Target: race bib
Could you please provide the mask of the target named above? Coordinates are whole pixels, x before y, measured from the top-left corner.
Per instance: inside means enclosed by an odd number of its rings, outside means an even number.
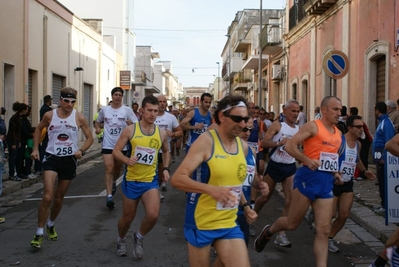
[[[321,152],[320,155],[321,166],[318,167],[318,170],[323,171],[334,172],[338,172],[338,154],[336,153]]]
[[[207,130],[207,126],[205,123],[204,126],[200,129],[195,129],[194,128],[193,133],[201,135],[203,133]],[[195,123],[195,125],[199,124],[200,123]]]
[[[228,187],[232,189],[231,190],[230,193],[236,196],[236,200],[233,204],[233,202],[229,202],[225,205],[218,201],[216,206],[216,210],[229,210],[236,209],[238,208],[240,199],[242,186],[234,186],[232,187]]]
[[[109,129],[110,135],[120,135],[122,129],[119,127],[112,127]]]
[[[383,148],[375,148],[375,150],[373,156],[373,162],[376,163],[380,163],[381,159],[382,161],[383,152]]]
[[[154,148],[144,147],[140,146],[136,146],[135,148],[134,157],[137,157],[137,163],[140,164],[148,165],[152,165],[155,159],[156,151],[156,149]]]
[[[341,164],[340,171],[344,182],[348,182],[352,180],[354,175],[356,165],[357,164],[353,162],[343,161]]]
[[[247,141],[248,145],[255,150],[256,153],[258,153],[258,143],[257,142],[253,142]]]
[[[55,142],[54,147],[55,151],[55,155],[60,157],[67,156],[72,156],[74,153],[71,142]]]

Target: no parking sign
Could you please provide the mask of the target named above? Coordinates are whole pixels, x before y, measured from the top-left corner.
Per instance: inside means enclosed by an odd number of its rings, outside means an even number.
[[[140,92],[136,91],[134,92],[133,93],[133,101],[139,101],[140,99]]]
[[[337,50],[333,50],[331,51],[330,51],[324,56],[323,61],[323,68],[327,75],[334,79],[339,79],[343,77],[347,74],[349,67],[349,60],[346,54],[341,51]]]

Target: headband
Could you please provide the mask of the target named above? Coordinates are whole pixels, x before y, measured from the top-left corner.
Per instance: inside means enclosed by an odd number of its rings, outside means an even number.
[[[72,93],[67,93],[61,92],[61,93],[60,97],[63,98],[67,98],[76,99],[76,95]]]
[[[124,92],[120,87],[116,87],[114,88],[113,88],[111,92],[111,97],[114,93],[119,92],[120,92],[123,96]]]
[[[237,105],[233,105],[233,106],[229,105],[224,109],[220,111],[224,112],[230,110],[237,107],[247,107],[245,103],[243,101],[239,101]]]

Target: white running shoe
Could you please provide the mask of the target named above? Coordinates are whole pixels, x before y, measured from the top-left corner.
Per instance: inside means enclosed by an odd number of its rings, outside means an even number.
[[[123,257],[127,256],[127,250],[126,243],[126,239],[121,239],[117,241],[117,250],[116,254],[121,257]]]
[[[334,243],[333,239],[329,239],[328,242],[328,247],[329,251],[333,253],[336,253],[340,250],[339,249]]]
[[[281,233],[283,234],[278,234],[276,237],[275,241],[274,242],[275,244],[283,247],[291,247],[291,243],[288,239],[285,233]]]

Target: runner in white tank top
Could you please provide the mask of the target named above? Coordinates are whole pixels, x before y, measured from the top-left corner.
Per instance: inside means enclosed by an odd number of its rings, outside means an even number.
[[[113,196],[116,191],[116,181],[120,175],[121,168],[123,164],[120,162],[116,161],[112,155],[112,152],[124,128],[136,121],[138,121],[131,108],[123,105],[122,101],[124,92],[120,87],[116,87],[111,90],[112,103],[108,106],[100,110],[97,120],[95,123],[96,133],[97,134],[101,132],[100,124],[103,123],[104,127],[104,133],[102,145],[102,152],[105,169],[105,176],[104,180],[107,194],[106,199],[106,206],[110,209],[114,208]],[[123,151],[127,151],[129,147],[125,146]]]
[[[45,156],[43,160],[43,167],[44,173],[43,178],[44,190],[41,202],[40,202],[38,218],[38,227],[33,239],[30,244],[33,247],[40,248],[43,240],[44,228],[47,220],[47,225],[46,230],[48,239],[54,241],[59,238],[55,230],[54,222],[61,210],[64,197],[72,180],[76,175],[77,160],[84,156],[85,152],[91,145],[93,141],[92,133],[86,120],[83,114],[75,110],[74,107],[76,100],[77,91],[69,87],[61,89],[60,96],[60,107],[51,111],[46,112],[35,130],[34,137],[34,147],[31,155],[32,159],[39,159],[39,147],[41,133],[44,128],[47,128],[49,140]],[[80,149],[78,146],[79,127],[83,131],[86,141]],[[57,186],[54,185],[58,177]]]
[[[294,135],[299,131],[299,126],[295,124],[300,110],[299,103],[295,100],[289,100],[284,106],[284,122],[274,121],[266,133],[261,145],[264,148],[269,148],[271,154],[264,178],[265,182],[268,184],[270,192],[267,196],[261,196],[256,200],[254,209],[258,214],[261,209],[268,201],[273,193],[275,187],[278,182],[281,182],[285,196],[285,202],[283,212],[283,216],[288,214],[288,209],[291,201],[293,184],[293,178],[296,171],[296,166],[295,159],[284,150],[285,143]],[[280,246],[287,247],[291,246],[291,243],[283,231],[276,236],[274,243]]]
[[[158,115],[156,119],[155,123],[160,129],[164,129],[166,131],[168,138],[168,147],[170,152],[172,138],[179,137],[183,136],[183,131],[180,126],[175,116],[167,112],[166,111],[167,101],[165,96],[160,95],[157,97],[159,105]],[[158,155],[158,175],[159,173],[158,179],[161,190],[166,191],[166,182],[164,182],[163,171],[164,168],[170,166],[164,166],[161,155]],[[161,201],[165,198],[161,193],[160,195]]]

